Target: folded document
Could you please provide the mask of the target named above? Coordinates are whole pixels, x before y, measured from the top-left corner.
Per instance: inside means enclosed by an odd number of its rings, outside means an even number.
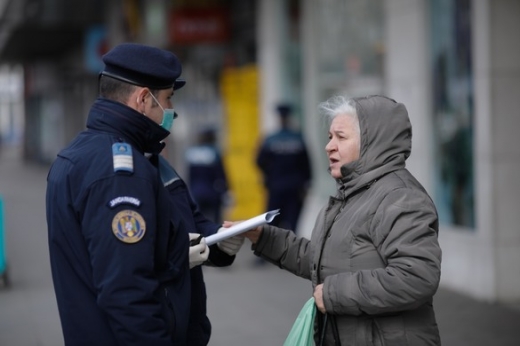
[[[205,238],[208,246],[212,245],[218,242],[252,229],[256,227],[266,223],[270,223],[279,213],[279,209],[273,210],[244,221],[234,225],[226,229],[226,231],[214,234]]]

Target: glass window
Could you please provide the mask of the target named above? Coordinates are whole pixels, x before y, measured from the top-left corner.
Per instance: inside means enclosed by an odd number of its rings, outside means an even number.
[[[382,0],[327,0],[318,2],[315,6],[318,17],[318,41],[317,45],[318,67],[321,87],[325,99],[338,92],[350,96],[363,96],[369,94],[381,93],[383,85],[382,81],[383,73],[384,41],[383,29],[384,25],[384,10]]]
[[[374,94],[382,94],[384,90],[384,59],[385,53],[384,38],[384,0],[328,0],[316,1],[310,0],[312,8],[312,16],[316,24],[313,29],[315,33],[314,50],[315,50],[317,81],[317,96],[318,102],[325,101],[331,96],[339,94],[349,97],[364,96]],[[330,185],[330,191],[326,188],[317,189],[325,195],[332,194],[335,188],[334,182],[326,171],[321,171],[320,175],[314,180],[325,187]],[[315,159],[317,167],[328,167],[327,155],[319,155]],[[327,143],[327,131],[325,127],[319,134],[322,151]]]
[[[473,141],[473,115],[474,111],[471,42],[471,0],[430,0],[431,28],[431,68],[433,87],[434,144],[437,165],[435,173],[435,198],[442,223],[473,228],[475,223],[474,208],[474,179],[473,162],[474,158]]]

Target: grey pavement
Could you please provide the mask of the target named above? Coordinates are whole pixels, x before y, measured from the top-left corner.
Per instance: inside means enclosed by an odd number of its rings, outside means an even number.
[[[0,155],[0,193],[4,202],[7,253],[11,286],[6,289],[0,289],[0,346],[59,346],[64,344],[52,284],[48,255],[45,213],[45,181],[48,167],[23,163],[18,148],[4,148]],[[244,246],[238,255],[236,263],[228,268],[204,268],[208,292],[208,313],[214,326],[210,346],[233,346],[237,345],[270,346],[282,345],[302,305],[312,294],[310,283],[269,264],[259,267],[253,267],[254,256],[250,253],[249,246]],[[478,301],[464,295],[441,288],[434,298],[434,305],[444,346],[520,346],[520,309]]]

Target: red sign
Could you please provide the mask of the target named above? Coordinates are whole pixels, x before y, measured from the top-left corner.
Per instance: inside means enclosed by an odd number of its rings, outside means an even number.
[[[170,43],[177,44],[219,43],[228,41],[230,34],[230,29],[228,13],[225,9],[176,9],[171,12],[169,24],[169,33]]]

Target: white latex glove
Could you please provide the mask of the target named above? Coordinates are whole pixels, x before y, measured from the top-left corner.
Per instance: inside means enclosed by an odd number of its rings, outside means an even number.
[[[221,241],[217,243],[218,248],[227,254],[231,256],[236,255],[245,241],[245,237],[242,235],[237,235]],[[227,231],[227,227],[220,227],[217,233],[219,233]]]
[[[210,250],[206,243],[205,238],[202,238],[199,244],[194,245],[189,247],[189,263],[190,269],[196,266],[203,264],[208,258]],[[198,238],[201,234],[193,233],[189,233],[189,237],[190,241]]]

